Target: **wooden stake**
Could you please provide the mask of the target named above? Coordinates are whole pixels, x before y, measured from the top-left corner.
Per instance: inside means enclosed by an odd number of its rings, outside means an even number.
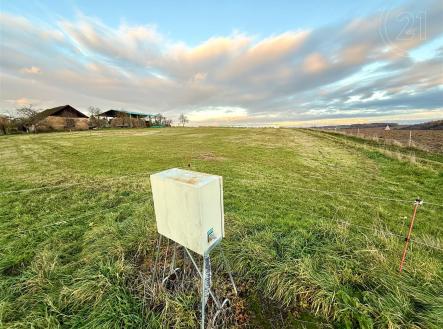
[[[407,146],[411,147],[412,141],[412,133],[410,129],[409,134],[409,144],[408,142],[409,145]]]
[[[402,272],[405,261],[407,251],[411,235],[415,219],[417,210],[419,206],[423,203],[423,201],[417,198],[414,204],[413,215],[412,215],[407,236],[405,239],[405,245],[403,251],[402,258],[400,264],[399,272],[401,273]]]

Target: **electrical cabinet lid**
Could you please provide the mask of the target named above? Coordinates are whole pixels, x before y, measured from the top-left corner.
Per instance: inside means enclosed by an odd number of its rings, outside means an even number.
[[[207,253],[223,238],[224,234],[223,191],[221,176],[174,168],[151,175],[151,183],[158,234],[159,233],[197,253],[203,255]]]

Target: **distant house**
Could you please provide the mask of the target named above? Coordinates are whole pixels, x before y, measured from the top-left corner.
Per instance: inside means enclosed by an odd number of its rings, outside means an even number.
[[[56,130],[60,131],[65,130],[85,130],[89,129],[89,120],[87,116],[73,107],[69,105],[61,106],[45,110],[37,114],[34,129],[38,131],[47,131]]]
[[[386,131],[387,131],[391,130],[389,125],[385,125],[387,126],[383,129]]]

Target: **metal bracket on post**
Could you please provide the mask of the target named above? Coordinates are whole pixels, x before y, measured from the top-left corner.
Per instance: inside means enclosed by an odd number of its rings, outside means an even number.
[[[189,251],[185,246],[184,248],[194,267],[202,280],[203,280],[203,276],[194,259]],[[214,294],[210,288],[209,290],[209,294],[214,301],[218,308],[222,307],[219,301]]]
[[[216,247],[219,243],[214,243],[210,249],[203,255],[203,262],[201,270],[189,249],[174,242],[171,262],[167,270],[167,259],[170,255],[169,249],[170,241],[166,237],[167,241],[166,250],[163,261],[161,254],[162,235],[160,234],[157,241],[154,266],[152,278],[152,283],[154,287],[157,276],[161,281],[161,286],[168,288],[169,280],[176,278],[182,270],[180,267],[176,267],[177,248],[180,246],[184,248],[185,254],[190,260],[201,280],[202,293],[201,294],[201,328],[204,329],[206,320],[206,308],[209,297],[212,299],[217,309],[210,322],[211,327],[215,326],[217,319],[230,304],[230,302],[227,298],[222,301],[218,299],[211,287],[212,283],[212,275],[211,268],[210,251]],[[238,293],[230,267],[222,250],[220,250],[225,269],[229,276],[235,295],[238,295]],[[156,268],[160,266],[160,270]],[[186,270],[184,266],[183,271]]]
[[[201,329],[205,329],[205,314],[207,301],[210,296],[214,302],[217,308],[217,310],[212,320],[212,324],[213,326],[217,318],[221,313],[223,309],[229,305],[229,299],[224,299],[221,304],[219,300],[215,295],[211,288],[212,275],[211,270],[210,259],[209,252],[203,256],[203,266],[202,271],[200,271],[192,255],[188,249],[185,246],[184,248],[193,265],[200,277],[202,281],[201,311]],[[222,251],[221,250],[223,261],[225,262],[232,286],[236,295],[238,295],[237,289],[228,263]]]

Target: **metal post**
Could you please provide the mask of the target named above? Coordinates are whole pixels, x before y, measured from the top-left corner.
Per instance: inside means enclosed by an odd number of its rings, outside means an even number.
[[[162,281],[164,280],[166,271],[167,261],[168,254],[169,250],[169,240],[170,242],[169,238],[165,238],[167,239],[167,244],[165,256],[163,267],[162,277]]]
[[[202,274],[201,278],[202,280],[202,285],[201,304],[201,329],[204,329],[205,327],[205,312],[206,300],[205,296],[206,284],[206,263],[205,258],[206,256],[203,257]]]
[[[160,248],[162,240],[162,235],[160,234],[157,241],[156,257],[155,258],[154,266],[152,278],[152,284],[153,288],[155,287],[154,285],[156,277],[158,261],[160,252]]]
[[[229,277],[235,293],[235,295],[238,295],[237,287],[236,286],[233,277],[231,268],[223,252],[223,250],[221,250],[221,254],[226,267],[226,269],[228,272]]]
[[[187,248],[185,246],[184,248],[193,265],[197,272],[199,276],[203,279],[203,273],[201,272],[200,271],[194,259]],[[221,306],[221,304],[214,294],[211,289],[209,289],[209,293],[213,300],[219,309]]]
[[[170,267],[170,271],[171,273],[175,271],[176,255],[177,248],[177,244],[178,243],[174,242],[174,248],[173,255]]]
[[[407,236],[405,239],[405,245],[403,251],[402,258],[400,264],[399,272],[401,273],[402,272],[405,261],[407,251],[411,235],[412,232],[415,219],[417,210],[419,206],[424,202],[420,199],[416,199],[414,206],[413,213],[411,219]]]

